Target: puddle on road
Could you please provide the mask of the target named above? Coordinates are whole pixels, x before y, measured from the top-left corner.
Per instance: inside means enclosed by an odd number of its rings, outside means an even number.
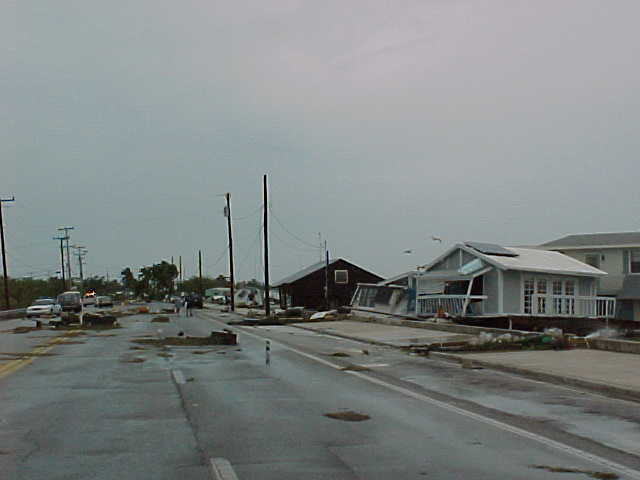
[[[595,479],[602,480],[616,480],[620,478],[617,474],[610,472],[603,472],[595,471],[573,468],[559,467],[555,466],[537,465],[531,465],[529,468],[546,470],[553,473],[574,473],[583,474]]]

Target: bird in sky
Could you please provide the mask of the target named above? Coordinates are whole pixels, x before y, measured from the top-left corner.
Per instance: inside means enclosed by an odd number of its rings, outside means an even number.
[[[409,255],[413,253],[414,252],[410,249],[406,249],[408,250],[404,250],[403,253],[404,254]]]
[[[431,239],[436,242],[442,243],[442,239],[438,237],[434,236],[431,236]]]

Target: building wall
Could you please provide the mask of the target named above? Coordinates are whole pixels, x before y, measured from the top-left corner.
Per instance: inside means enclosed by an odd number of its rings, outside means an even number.
[[[597,291],[598,295],[615,295],[621,290],[626,272],[624,249],[604,249],[602,250],[562,250],[563,253],[582,262],[586,261],[587,256],[594,255],[599,255],[600,263],[599,268],[609,274],[605,277],[598,279]]]
[[[483,301],[483,314],[495,314],[499,313],[499,274],[494,268],[492,270],[483,275],[483,294],[489,297],[487,300]]]
[[[476,258],[475,256],[461,249],[457,249],[452,252],[446,257],[429,269],[430,271],[445,270],[456,270],[463,265]]]
[[[521,279],[521,273],[516,271],[505,271],[503,274],[504,290],[503,294],[504,302],[504,313],[521,313],[522,296]]]
[[[329,281],[329,292],[330,308],[346,305],[350,304],[358,283],[378,283],[382,278],[343,260],[339,260],[328,267]],[[324,289],[325,283],[325,269],[320,269],[290,284],[279,287],[281,297],[283,292],[291,296],[291,304],[287,307],[296,306],[320,309],[325,307]],[[335,284],[335,270],[348,270],[348,284]]]

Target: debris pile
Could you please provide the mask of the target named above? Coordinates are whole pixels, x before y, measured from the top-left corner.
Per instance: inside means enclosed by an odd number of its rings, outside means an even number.
[[[353,411],[342,411],[340,412],[325,413],[324,416],[329,418],[338,420],[355,422],[368,420],[371,418],[369,415],[363,414]]]
[[[159,338],[143,338],[132,340],[132,342],[142,344],[158,346],[195,346],[218,345],[237,345],[237,335],[229,331],[224,331],[220,332],[216,331],[212,331],[210,335],[205,337],[194,337],[186,336]]]

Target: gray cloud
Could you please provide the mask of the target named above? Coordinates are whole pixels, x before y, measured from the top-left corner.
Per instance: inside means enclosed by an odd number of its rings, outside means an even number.
[[[10,37],[2,54],[7,71],[0,79],[5,106],[0,114],[7,128],[0,132],[3,166],[2,194],[15,194],[19,202],[7,210],[11,271],[22,274],[56,266],[56,245],[50,238],[59,224],[76,224],[75,238],[89,247],[88,268],[91,273],[115,272],[127,265],[145,265],[163,257],[184,255],[188,273],[194,273],[197,248],[204,249],[210,275],[226,271],[225,259],[212,266],[227,244],[220,194],[230,190],[238,219],[236,233],[240,277],[260,276],[259,215],[261,174],[270,173],[273,210],[288,230],[307,242],[303,244],[273,222],[273,278],[277,278],[319,258],[313,248],[320,230],[333,252],[382,274],[391,274],[427,261],[444,247],[428,240],[435,233],[447,242],[472,239],[511,243],[538,243],[569,232],[636,230],[638,161],[638,48],[635,20],[640,12],[637,1],[367,1],[175,2],[150,0],[135,2],[19,2],[2,23]],[[401,255],[409,247],[415,255]]]

